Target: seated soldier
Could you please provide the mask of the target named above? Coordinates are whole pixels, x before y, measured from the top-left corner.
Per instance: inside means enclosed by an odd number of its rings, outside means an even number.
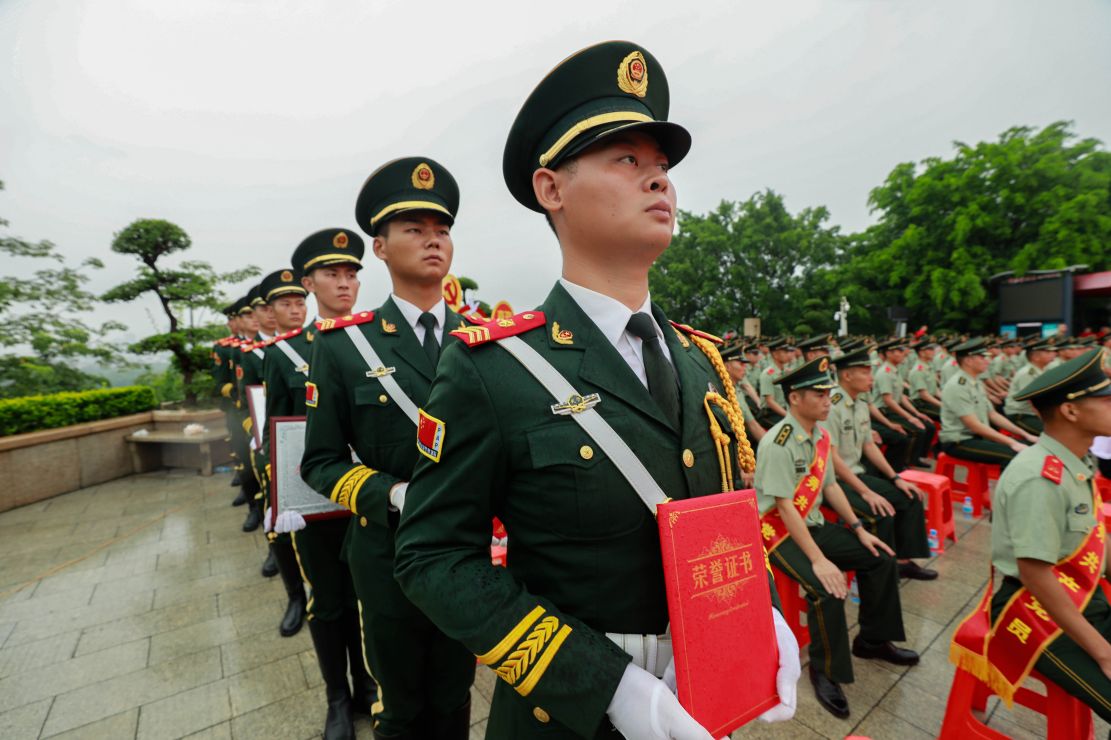
[[[1003,692],[1013,691],[1021,681],[1022,670],[1033,660],[1035,670],[1090,706],[1105,720],[1111,720],[1111,607],[1099,584],[1107,569],[1105,529],[1100,517],[1101,499],[1092,481],[1096,471],[1088,451],[1096,435],[1111,435],[1111,381],[1101,371],[1099,353],[1094,351],[1040,374],[1015,399],[1033,402],[1046,428],[1035,444],[1017,455],[1000,479],[993,497],[992,562],[1004,579],[991,600],[991,621],[1006,628],[994,630],[981,656],[1006,679]]]
[[[1027,364],[1016,372],[1010,384],[1004,407],[1004,414],[1012,422],[1030,434],[1040,434],[1043,430],[1043,424],[1030,401],[1019,401],[1016,397],[1024,391],[1036,378],[1040,376],[1056,356],[1056,349],[1052,343],[1041,342],[1026,349]]]
[[[746,348],[740,342],[721,349],[721,355],[728,373],[734,383],[737,396],[749,439],[758,443],[765,433],[765,428],[757,421],[757,416],[760,412],[759,397],[754,389],[746,379],[748,369],[751,363],[748,357]],[[752,480],[746,480],[746,485],[751,485]]]
[[[844,355],[836,363],[838,386],[832,390],[830,416],[819,424],[829,433],[833,447],[832,458],[838,485],[842,488],[854,512],[869,529],[893,549],[900,560],[899,574],[903,577],[919,580],[937,579],[937,572],[917,565],[911,558],[927,558],[930,554],[926,531],[923,501],[925,494],[912,483],[903,479],[892,469],[873,440],[866,401],[858,401],[872,385],[872,369],[866,352],[861,350]]]
[[[798,344],[797,349],[802,352],[803,361],[808,362],[816,358],[830,355],[832,336],[828,334],[817,335]]]
[[[782,339],[768,344],[771,361],[760,375],[758,388],[763,406],[763,415],[759,421],[766,427],[774,424],[782,419],[786,414],[786,402],[783,396],[782,389],[774,382],[788,369],[794,355],[794,347],[788,340]]]
[[[942,451],[957,458],[1006,466],[1015,455],[1027,447],[1021,440],[1036,441],[1036,437],[1024,431],[992,408],[979,379],[988,364],[986,340],[978,337],[958,345],[952,351],[959,366],[958,372],[949,379],[942,391],[941,428],[939,439]],[[1019,439],[1010,438],[996,430],[1005,429]]]
[[[843,718],[849,716],[849,704],[839,684],[854,681],[843,598],[849,593],[843,569],[856,571],[860,595],[860,632],[851,645],[853,656],[880,659],[898,665],[916,665],[919,658],[916,652],[896,647],[890,642],[904,640],[897,568],[891,549],[862,525],[835,479],[830,464],[830,436],[817,424],[830,414],[830,389],[835,385],[829,373],[829,358],[814,359],[777,380],[787,396],[789,414],[767,432],[758,449],[755,483],[765,539],[771,563],[780,571],[778,577],[786,576],[803,586],[809,604],[808,625],[811,637],[809,671],[818,701],[833,715]],[[841,518],[842,524],[828,524],[818,509],[825,499]]]
[[[876,373],[874,380],[873,402],[887,419],[905,430],[908,439],[903,458],[894,460],[892,467],[900,471],[911,465],[927,466],[925,460],[934,432],[931,420],[914,407],[906,396],[903,378],[900,373],[900,367],[907,355],[907,342],[901,338],[881,344],[877,349],[883,361]]]
[[[938,343],[932,340],[927,340],[917,348],[918,359],[908,375],[909,394],[912,405],[921,413],[928,417],[934,422],[940,422],[940,409],[941,405],[939,380],[933,365],[934,356],[939,347]]]

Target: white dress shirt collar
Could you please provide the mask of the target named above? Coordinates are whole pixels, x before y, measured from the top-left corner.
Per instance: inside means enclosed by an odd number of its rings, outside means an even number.
[[[416,335],[418,342],[423,343],[425,328],[419,322],[419,318],[424,312],[419,307],[399,297],[395,294],[391,294],[391,298],[402,314],[404,318]],[[428,311],[436,318],[436,327],[435,338],[438,343],[446,320],[446,302],[442,299]]]
[[[652,318],[658,337],[663,340],[664,334],[656,322],[651,310],[650,293],[639,309],[635,312],[614,298],[576,284],[562,278],[558,281],[613,345],[617,346],[627,328],[629,321],[633,313],[645,312]]]

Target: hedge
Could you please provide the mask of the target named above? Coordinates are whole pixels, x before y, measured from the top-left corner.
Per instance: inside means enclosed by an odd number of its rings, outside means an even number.
[[[4,436],[55,428],[138,413],[156,408],[157,402],[153,389],[145,386],[124,387],[23,397],[0,400],[0,436]]]

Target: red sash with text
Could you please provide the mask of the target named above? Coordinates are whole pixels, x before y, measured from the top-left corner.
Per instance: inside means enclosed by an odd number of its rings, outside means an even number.
[[[830,435],[823,429],[819,429],[821,437],[816,446],[815,457],[807,473],[800,481],[793,494],[793,504],[799,512],[800,517],[805,519],[817,500],[825,474],[830,448]],[[767,553],[770,553],[790,535],[776,507],[774,507],[761,517],[761,533]]]
[[[959,625],[950,647],[950,660],[988,685],[1008,706],[1012,705],[1014,695],[1046,648],[1062,631],[1027,587],[1022,587],[1010,598],[993,626],[990,615],[993,579],[989,578],[985,592],[974,612]],[[1077,609],[1083,612],[1098,587],[1104,567],[1105,524],[1098,522],[1076,550],[1052,567],[1056,579]],[[1101,499],[1093,484],[1093,509],[1098,519],[1101,511]]]

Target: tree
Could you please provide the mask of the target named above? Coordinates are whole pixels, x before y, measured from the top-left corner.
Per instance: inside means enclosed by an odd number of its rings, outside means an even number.
[[[767,189],[740,203],[725,201],[705,216],[679,210],[677,236],[649,273],[653,297],[668,314],[692,325],[722,332],[739,327],[744,317],[761,317],[763,334],[777,334],[801,328],[811,331],[833,330],[833,318],[839,297],[810,294],[818,278],[839,258],[844,241],[837,228],[824,225],[830,215],[825,207],[806,208],[792,216],[780,195]],[[822,325],[812,326],[799,320],[805,310]]]
[[[1013,270],[1020,274],[1033,269],[1057,269],[1082,263],[1097,271],[1111,268],[1111,157],[1097,139],[1076,139],[1069,122],[1055,122],[1038,132],[1029,127],[1012,127],[993,142],[981,142],[973,146],[956,141],[952,159],[934,158],[896,165],[883,184],[872,191],[868,202],[880,221],[856,242],[850,253],[857,264],[852,274],[888,297],[890,304],[906,305],[912,311],[912,322],[984,330],[994,325],[997,311],[986,280],[993,274]]]
[[[118,365],[127,364],[115,349],[105,343],[106,334],[124,327],[117,322],[105,322],[95,326],[80,317],[90,315],[97,298],[83,287],[89,282],[88,270],[103,268],[103,264],[95,258],[86,259],[77,267],[70,266],[50,241],[33,242],[11,235],[2,235],[0,239],[0,254],[7,260],[38,260],[49,265],[33,271],[32,276],[0,276],[0,347],[4,352],[0,357],[0,397],[13,397],[106,387],[107,381],[76,366],[80,362]],[[0,227],[7,227],[9,222],[0,218]]]
[[[176,267],[166,266],[164,257],[190,249],[191,240],[184,230],[167,220],[139,219],[116,234],[111,246],[112,252],[135,256],[141,264],[137,277],[108,290],[102,297],[107,302],[129,302],[149,293],[158,299],[168,322],[168,330],[142,339],[130,346],[130,351],[141,354],[170,354],[173,366],[182,374],[186,405],[195,406],[198,396],[211,390],[212,379],[209,371],[211,364],[209,344],[222,332],[220,323],[198,323],[208,310],[218,314],[223,300],[217,289],[220,284],[237,282],[259,274],[259,268],[252,266],[225,273],[216,273],[209,264],[199,261],[183,261]]]

